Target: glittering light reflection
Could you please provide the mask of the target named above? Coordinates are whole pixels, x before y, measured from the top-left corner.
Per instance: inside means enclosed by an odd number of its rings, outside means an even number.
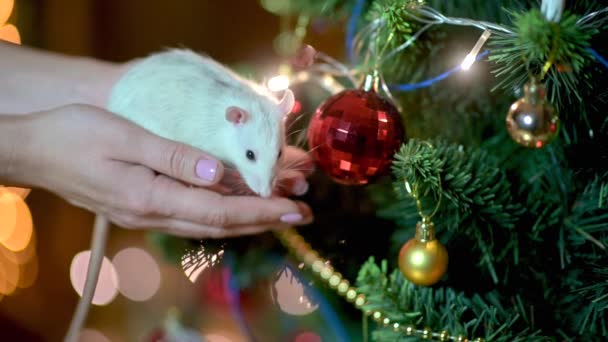
[[[104,257],[100,271],[93,298],[92,303],[96,305],[107,305],[115,298],[118,293],[118,277],[114,267],[108,258]],[[86,278],[91,251],[87,250],[79,253],[74,256],[70,268],[70,277],[72,285],[76,292],[81,296],[82,296],[83,291]]]
[[[313,304],[304,291],[305,287],[304,286],[297,277],[295,277],[290,268],[286,267],[278,273],[276,281],[271,287],[271,295],[282,311],[289,314],[298,316],[310,314],[318,308],[318,304]]]
[[[104,335],[104,334],[97,330],[91,329],[84,329],[80,334],[79,338],[79,342],[111,342],[109,338]]]
[[[154,296],[160,287],[161,277],[159,266],[152,256],[141,248],[126,248],[117,253],[114,257],[112,261],[117,273],[119,281],[118,291],[126,297],[134,301],[145,301]]]
[[[203,270],[216,264],[219,263],[224,253],[224,250],[221,250],[215,254],[207,253],[202,246],[195,250],[191,251],[187,253],[182,257],[181,264],[185,274],[192,283],[195,283],[198,278]]]

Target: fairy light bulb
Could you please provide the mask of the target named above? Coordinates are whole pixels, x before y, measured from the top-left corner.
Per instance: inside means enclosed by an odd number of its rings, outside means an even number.
[[[461,69],[465,71],[469,70],[475,61],[479,52],[485,43],[489,38],[491,34],[490,30],[485,30],[482,34],[469,54],[468,53],[461,64]]]

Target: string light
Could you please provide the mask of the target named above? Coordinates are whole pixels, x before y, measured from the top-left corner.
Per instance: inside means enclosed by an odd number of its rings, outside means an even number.
[[[467,55],[461,64],[461,69],[467,71],[465,70],[469,70],[472,65],[476,60],[476,58],[481,48],[489,38],[491,34],[490,30],[485,30],[480,37],[469,54],[467,54]]]
[[[269,79],[267,83],[267,86],[270,91],[277,92],[282,91],[288,89],[290,85],[290,81],[288,76],[286,75],[278,75]]]

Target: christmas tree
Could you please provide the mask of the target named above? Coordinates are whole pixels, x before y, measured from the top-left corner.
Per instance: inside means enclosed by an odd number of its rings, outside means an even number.
[[[231,240],[187,241],[162,235],[152,236],[168,257],[185,268],[216,263],[229,266],[236,287],[245,288],[266,277],[282,277],[274,272],[279,264],[288,264],[320,306],[339,316],[349,333],[328,329],[326,340],[418,341],[599,341],[608,338],[608,129],[606,39],[608,8],[596,1],[533,1],[297,0],[281,1],[263,0],[261,5],[287,22],[276,44],[287,61],[298,61],[279,68],[280,77],[268,81],[279,89],[289,83],[299,101],[288,124],[290,143],[309,149],[318,166],[305,199],[315,211],[315,223],[305,228]],[[345,56],[330,56],[314,49],[305,32],[326,25],[345,28]],[[343,123],[343,145],[338,144],[337,126]],[[334,322],[324,313],[328,326]]]

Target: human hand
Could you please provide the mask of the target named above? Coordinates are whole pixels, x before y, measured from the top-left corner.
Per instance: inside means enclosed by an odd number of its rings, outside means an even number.
[[[52,110],[13,118],[20,121],[20,129],[27,133],[27,141],[18,147],[19,161],[11,174],[15,182],[47,189],[63,197],[71,203],[103,215],[113,222],[126,228],[142,228],[160,230],[171,234],[196,238],[218,238],[257,233],[288,224],[305,224],[312,221],[312,214],[307,204],[279,197],[265,199],[253,196],[225,196],[209,188],[217,185],[224,172],[222,164],[195,148],[158,137],[118,116],[98,108],[84,105],[71,105]],[[305,174],[299,171],[291,171],[285,179],[302,180]],[[304,159],[301,151],[289,149],[289,160]]]

